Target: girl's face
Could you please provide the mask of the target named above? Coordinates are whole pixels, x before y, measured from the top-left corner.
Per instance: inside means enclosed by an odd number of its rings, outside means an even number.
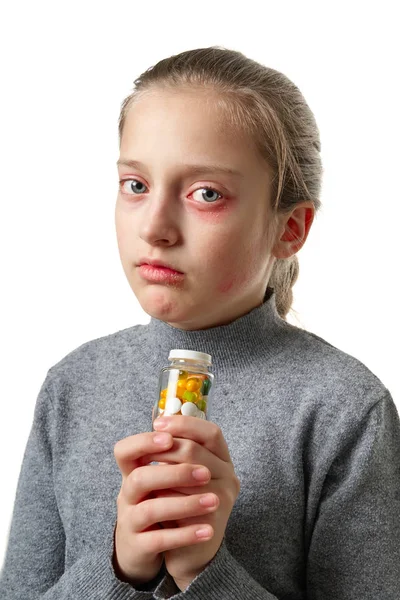
[[[270,187],[271,175],[266,164],[258,156],[250,140],[240,137],[231,129],[223,124],[223,112],[202,92],[169,92],[162,90],[141,99],[129,109],[121,142],[118,169],[120,184],[116,203],[115,218],[118,247],[123,268],[130,285],[142,308],[149,315],[182,329],[201,329],[229,323],[261,304],[274,260],[270,252],[272,245],[269,232],[272,216],[270,206]],[[138,266],[143,257],[167,263],[184,274],[179,282],[150,282],[142,276]],[[218,166],[238,172],[234,174],[217,171]],[[130,161],[140,162],[140,166],[122,164]]]

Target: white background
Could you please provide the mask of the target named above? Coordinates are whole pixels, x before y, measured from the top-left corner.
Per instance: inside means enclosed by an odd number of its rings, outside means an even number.
[[[1,369],[2,381],[0,427],[1,460],[0,565],[3,561],[19,471],[33,416],[37,394],[49,368],[82,343],[150,319],[134,297],[120,265],[114,226],[114,208],[118,185],[115,163],[118,157],[117,123],[121,104],[139,74],[160,59],[187,49],[217,45],[240,51],[254,59],[285,73],[301,90],[314,113],[320,129],[325,173],[322,194],[323,208],[314,221],[308,240],[298,255],[302,272],[294,289],[297,316],[290,319],[364,362],[386,384],[400,408],[398,299],[399,179],[399,45],[394,2],[251,2],[202,2],[181,2],[95,2],[15,2],[3,5],[0,16],[1,84],[1,176],[0,180],[1,272]]]

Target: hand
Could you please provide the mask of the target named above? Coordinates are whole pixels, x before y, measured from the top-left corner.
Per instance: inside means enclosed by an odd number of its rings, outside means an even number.
[[[214,510],[200,504],[199,499],[203,496],[202,489],[209,480],[211,475],[208,469],[203,469],[203,478],[194,477],[193,473],[196,468],[202,468],[202,464],[183,464],[156,466],[147,464],[153,459],[147,460],[150,454],[161,456],[163,451],[167,451],[173,446],[173,439],[170,433],[159,434],[151,432],[127,437],[121,440],[114,446],[114,454],[123,479],[117,502],[117,521],[114,533],[114,545],[113,566],[118,578],[135,586],[148,582],[156,576],[160,569],[163,561],[163,552],[179,547],[200,544],[204,540],[195,536],[199,524],[207,524],[200,516]],[[157,499],[154,493],[168,488],[191,489],[190,496],[186,495],[176,499]],[[158,523],[186,517],[190,517],[197,517],[197,522],[178,529],[173,528],[163,529]],[[157,443],[157,437],[164,438],[164,443]]]
[[[217,509],[206,517],[179,515],[172,525],[177,526],[179,531],[195,524],[208,524],[212,536],[206,538],[205,544],[187,547],[183,542],[174,549],[166,550],[164,557],[167,569],[180,589],[184,590],[195,577],[200,573],[216,554],[222,542],[229,517],[240,490],[240,483],[235,474],[226,442],[219,427],[214,423],[193,417],[179,415],[159,418],[154,421],[154,429],[160,430],[163,421],[168,423],[162,430],[174,435],[174,444],[169,451],[149,456],[145,460],[184,465],[193,464],[202,464],[211,471],[211,480],[203,490],[216,495]],[[178,503],[182,499],[198,492],[197,488],[171,486],[171,489],[155,492],[158,498],[166,502],[170,500]],[[172,522],[160,522],[164,526],[170,528]]]

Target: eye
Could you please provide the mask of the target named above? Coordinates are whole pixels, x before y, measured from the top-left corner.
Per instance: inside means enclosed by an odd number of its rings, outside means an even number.
[[[125,179],[119,181],[122,192],[128,195],[135,195],[144,193],[143,188],[147,188],[140,180],[132,179]],[[208,186],[203,186],[191,193],[192,197],[195,193],[201,192],[201,198],[207,203],[214,203],[220,199],[223,195],[215,189]],[[133,182],[128,187],[133,194],[131,194],[128,192],[124,191],[124,184],[129,182]],[[219,198],[212,197],[215,193]],[[135,192],[135,188],[139,187]],[[199,199],[195,201],[201,202]]]
[[[124,188],[124,184],[128,182],[137,182],[135,183],[130,185],[129,187],[131,191],[134,191],[134,185],[139,184],[139,187],[146,187],[141,181],[134,179],[123,179],[125,180],[120,180],[119,183],[123,193],[126,193],[123,188]],[[139,194],[143,193],[143,189],[139,189],[137,193]]]
[[[191,193],[192,197],[195,193],[201,192],[201,198],[205,200],[208,203],[214,203],[220,199],[221,198],[212,198],[213,194],[218,194],[216,195],[222,197],[222,194],[212,188],[207,186],[204,186],[200,188]]]

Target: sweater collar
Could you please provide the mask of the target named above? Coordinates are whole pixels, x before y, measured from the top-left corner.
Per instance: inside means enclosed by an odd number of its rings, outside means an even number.
[[[267,287],[262,304],[228,324],[201,330],[185,330],[176,328],[161,320],[151,317],[149,324],[144,326],[147,333],[146,346],[149,363],[154,366],[168,364],[168,354],[171,349],[182,349],[193,350],[207,353],[212,356],[212,372],[237,373],[238,369],[243,368],[262,354],[264,359],[276,354],[281,345],[288,326],[287,322],[278,315],[276,304],[276,296],[273,288]]]

